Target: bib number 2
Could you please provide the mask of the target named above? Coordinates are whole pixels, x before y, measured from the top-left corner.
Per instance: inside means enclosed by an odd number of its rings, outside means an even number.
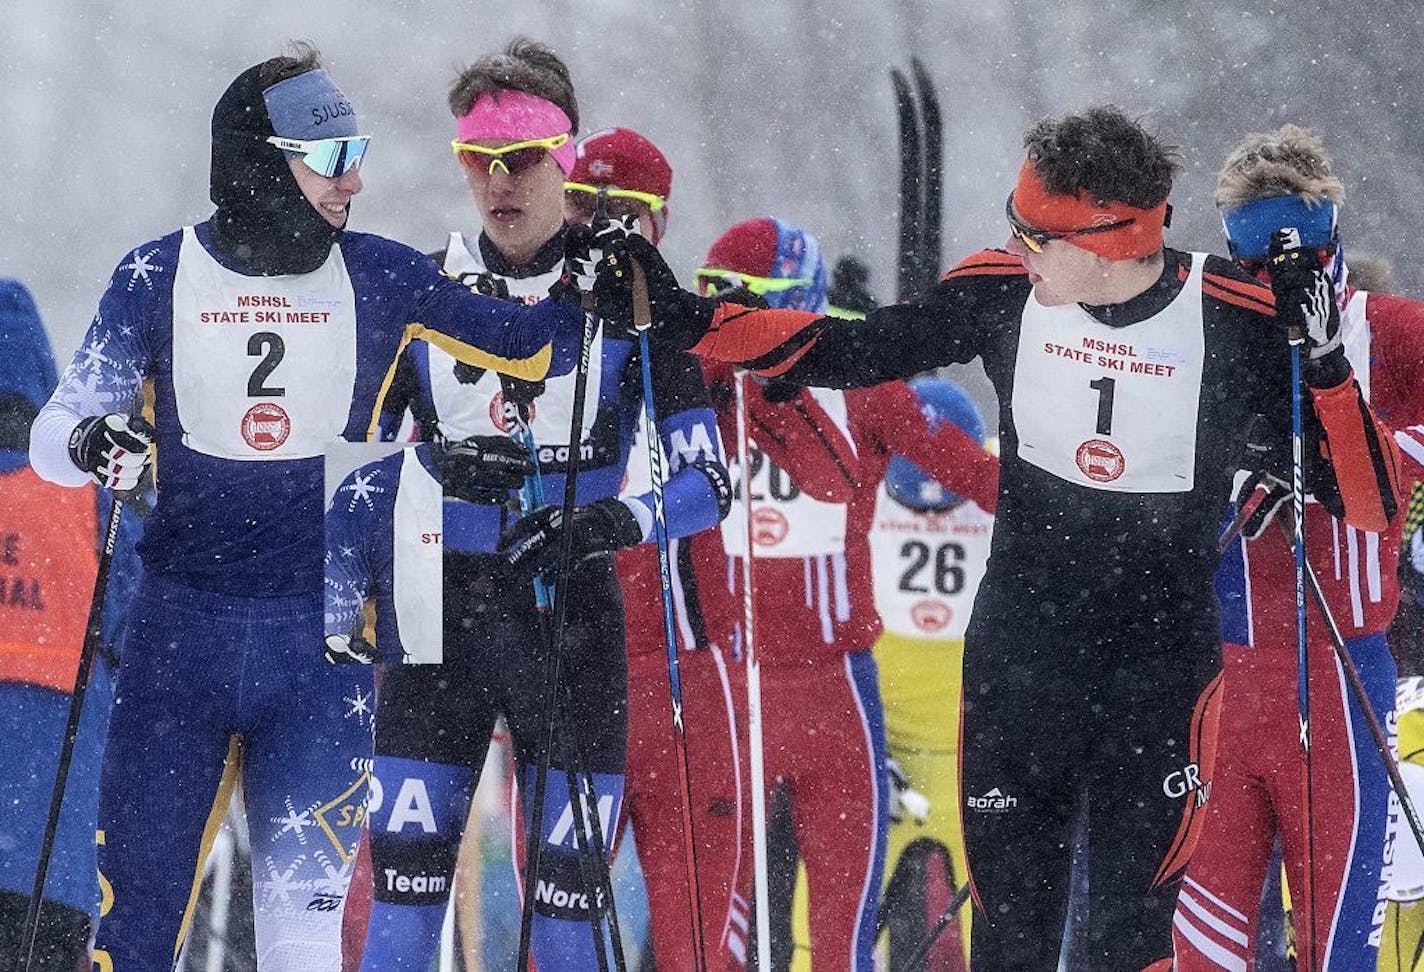
[[[257,332],[250,336],[247,343],[247,356],[261,358],[250,374],[247,384],[247,396],[252,397],[278,397],[287,394],[284,386],[267,386],[266,381],[285,357],[285,344],[280,335],[272,332]]]

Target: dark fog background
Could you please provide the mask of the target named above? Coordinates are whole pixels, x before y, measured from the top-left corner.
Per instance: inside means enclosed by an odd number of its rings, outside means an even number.
[[[453,127],[444,90],[457,68],[520,32],[548,41],[569,61],[578,88],[585,133],[614,123],[637,127],[663,147],[676,170],[667,250],[675,268],[688,275],[718,232],[737,220],[770,212],[802,223],[820,235],[830,256],[853,250],[870,260],[881,300],[891,297],[897,168],[889,68],[919,54],[941,85],[947,134],[946,261],[1004,239],[1002,204],[1018,166],[1021,132],[1035,118],[1109,100],[1146,116],[1185,147],[1186,169],[1173,196],[1177,219],[1167,238],[1176,247],[1223,248],[1211,197],[1212,177],[1226,150],[1244,133],[1294,120],[1324,132],[1351,195],[1342,220],[1349,244],[1394,256],[1400,290],[1419,294],[1424,276],[1411,266],[1424,173],[1418,76],[1421,32],[1415,3],[1396,1],[1336,5],[1105,0],[885,0],[742,0],[451,2],[308,0],[300,4],[73,0],[6,0],[0,51],[0,181],[0,270],[31,285],[62,358],[74,350],[114,265],[137,243],[207,217],[208,129],[212,104],[233,76],[300,37],[317,43],[374,140],[350,226],[433,249],[449,228],[475,229],[474,213],[448,145]]]

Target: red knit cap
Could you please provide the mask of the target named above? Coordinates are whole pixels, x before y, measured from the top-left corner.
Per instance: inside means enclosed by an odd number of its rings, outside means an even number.
[[[778,250],[778,233],[776,225],[772,219],[763,217],[746,221],[732,226],[715,241],[709,251],[704,266],[762,277],[772,277]]]
[[[596,186],[604,185],[654,194],[666,200],[670,195],[672,184],[672,171],[666,158],[652,142],[630,128],[614,127],[594,133],[578,143],[574,167],[568,180]]]

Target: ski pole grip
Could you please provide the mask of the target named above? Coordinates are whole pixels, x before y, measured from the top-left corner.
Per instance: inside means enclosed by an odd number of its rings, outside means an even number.
[[[632,277],[632,316],[634,331],[645,332],[651,328],[651,309],[646,275],[640,263],[630,258]]]

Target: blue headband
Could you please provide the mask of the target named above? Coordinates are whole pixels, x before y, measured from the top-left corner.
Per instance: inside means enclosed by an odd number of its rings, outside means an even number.
[[[264,90],[263,96],[275,135],[287,139],[310,140],[355,136],[359,134],[355,110],[324,69],[315,69],[282,81]]]
[[[1233,257],[1244,259],[1263,259],[1268,255],[1271,237],[1274,232],[1285,227],[1298,228],[1303,244],[1314,249],[1328,247],[1336,241],[1336,206],[1330,202],[1314,204],[1296,194],[1259,199],[1228,210],[1223,215],[1223,223]]]

